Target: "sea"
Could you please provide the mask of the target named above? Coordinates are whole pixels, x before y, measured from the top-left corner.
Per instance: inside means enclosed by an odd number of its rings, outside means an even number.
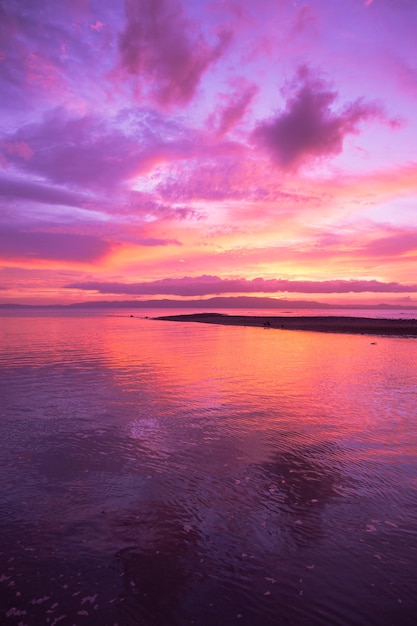
[[[0,624],[16,626],[416,626],[417,608],[417,338],[335,334],[153,320],[169,310],[8,309],[0,315]],[[371,317],[417,317],[417,311],[360,311],[356,315]],[[267,311],[266,315],[334,314],[330,311]]]

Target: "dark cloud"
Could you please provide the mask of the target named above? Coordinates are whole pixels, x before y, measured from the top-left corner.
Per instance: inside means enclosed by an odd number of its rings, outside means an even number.
[[[125,0],[126,24],[119,40],[119,48],[122,67],[130,74],[137,76],[143,80],[143,88],[155,98],[160,105],[182,104],[188,102],[192,99],[203,75],[212,63],[217,61],[227,46],[231,37],[229,32],[220,32],[216,44],[211,46],[206,43],[198,29],[185,18],[181,6],[173,0]]]
[[[360,123],[369,119],[384,117],[383,108],[378,104],[359,99],[346,105],[337,112],[332,109],[338,94],[320,77],[313,74],[311,70],[303,66],[299,69],[293,82],[285,89],[286,107],[271,119],[261,122],[253,132],[254,140],[268,150],[276,162],[284,168],[295,168],[307,160],[338,154],[342,152],[345,135],[357,133]]]
[[[257,278],[252,280],[240,279],[222,279],[216,276],[204,275],[196,277],[168,278],[149,282],[132,283],[86,282],[69,284],[66,288],[75,288],[90,291],[96,291],[103,294],[154,295],[200,296],[230,293],[276,293],[281,292],[304,293],[361,293],[365,292],[384,293],[412,293],[417,291],[417,284],[411,285],[402,285],[395,282],[385,283],[374,280],[341,280],[319,281],[305,281]]]

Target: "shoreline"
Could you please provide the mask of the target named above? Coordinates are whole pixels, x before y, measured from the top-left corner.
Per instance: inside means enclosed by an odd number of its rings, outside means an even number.
[[[185,314],[161,316],[152,319],[163,321],[190,322],[212,324],[258,327],[266,329],[295,330],[333,333],[356,334],[388,336],[396,336],[417,337],[417,320],[373,318],[338,316],[303,316],[297,317],[275,316],[230,315],[219,313],[195,313],[193,314]]]

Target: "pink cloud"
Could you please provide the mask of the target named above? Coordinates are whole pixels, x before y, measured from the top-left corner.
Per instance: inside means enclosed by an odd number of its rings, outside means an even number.
[[[214,126],[220,136],[224,135],[230,130],[242,119],[246,112],[248,107],[258,90],[257,86],[252,84],[243,84],[231,94],[224,95],[225,105],[209,118],[209,124]]]
[[[27,56],[25,60],[26,77],[29,84],[35,90],[40,87],[50,93],[60,94],[64,94],[66,90],[66,82],[63,78],[54,60],[48,58],[42,55],[31,52]]]
[[[250,280],[240,278],[232,279],[223,279],[216,276],[204,275],[196,277],[168,278],[149,282],[131,283],[101,282],[86,282],[69,284],[66,288],[73,288],[91,291],[96,291],[103,294],[152,295],[200,296],[230,293],[277,293],[282,292],[305,293],[361,293],[365,292],[386,293],[412,293],[417,291],[417,284],[411,285],[402,285],[396,282],[385,283],[375,280],[341,280],[319,281],[306,281],[258,278]]]
[[[363,250],[366,254],[373,256],[380,256],[384,257],[399,256],[412,252],[417,252],[417,232],[414,230],[410,231],[400,232],[376,239],[368,243]]]
[[[97,31],[101,31],[104,25],[104,23],[97,20],[95,24],[90,24],[90,28]]]
[[[128,196],[125,202],[125,212],[134,213],[146,213],[146,215],[155,217],[160,220],[201,221],[206,215],[202,212],[187,206],[172,206],[155,200],[152,195],[133,191]]]
[[[33,155],[33,151],[27,143],[23,141],[18,141],[16,142],[0,142],[0,146],[6,153],[10,154],[14,154],[28,161]]]
[[[302,181],[298,182],[297,189],[285,187],[282,180],[277,179],[276,175],[267,164],[250,156],[243,147],[238,146],[234,148],[230,147],[230,154],[222,154],[222,148],[225,153],[228,147],[217,144],[218,156],[207,147],[205,159],[194,167],[187,170],[179,164],[171,166],[169,177],[159,183],[157,187],[158,192],[164,200],[172,202],[199,200],[217,201],[224,200],[245,200],[249,203],[254,203],[253,210],[259,220],[269,212],[268,203],[275,203],[272,210],[275,215],[282,210],[285,205],[293,207],[302,203],[305,207],[317,204],[318,185],[314,190],[310,188],[305,193],[302,187]],[[249,210],[249,205],[241,203],[238,213]]]
[[[158,103],[164,106],[187,103],[192,99],[203,75],[211,65],[219,59],[230,42],[231,36],[229,32],[223,31],[218,33],[216,45],[209,46],[198,29],[187,20],[183,13],[181,6],[172,0],[125,0],[126,25],[119,39],[119,46],[121,66],[127,73],[148,81],[144,87]]]
[[[293,34],[298,35],[304,32],[309,30],[316,22],[316,18],[312,11],[310,6],[304,5],[298,10],[293,30]]]
[[[254,131],[253,136],[256,142],[267,149],[278,164],[284,168],[294,169],[305,162],[322,157],[338,154],[343,151],[343,142],[347,134],[357,134],[360,123],[369,119],[382,118],[384,115],[382,107],[376,103],[368,103],[360,99],[345,105],[341,111],[335,113],[331,108],[337,97],[337,93],[320,76],[314,76],[311,70],[304,66],[298,69],[295,79],[283,91],[287,99],[285,109],[269,120],[260,123]]]

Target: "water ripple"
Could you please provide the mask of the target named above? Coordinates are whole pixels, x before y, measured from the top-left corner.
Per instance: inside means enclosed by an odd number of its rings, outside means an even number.
[[[223,624],[292,624],[356,626],[414,625],[417,607],[413,583],[417,549],[415,389],[417,385],[416,345],[390,338],[378,340],[378,350],[370,350],[367,337],[262,332],[258,329],[159,323],[125,317],[7,319],[3,325],[0,345],[1,443],[0,470],[0,594],[8,623],[61,623],[144,625]]]

